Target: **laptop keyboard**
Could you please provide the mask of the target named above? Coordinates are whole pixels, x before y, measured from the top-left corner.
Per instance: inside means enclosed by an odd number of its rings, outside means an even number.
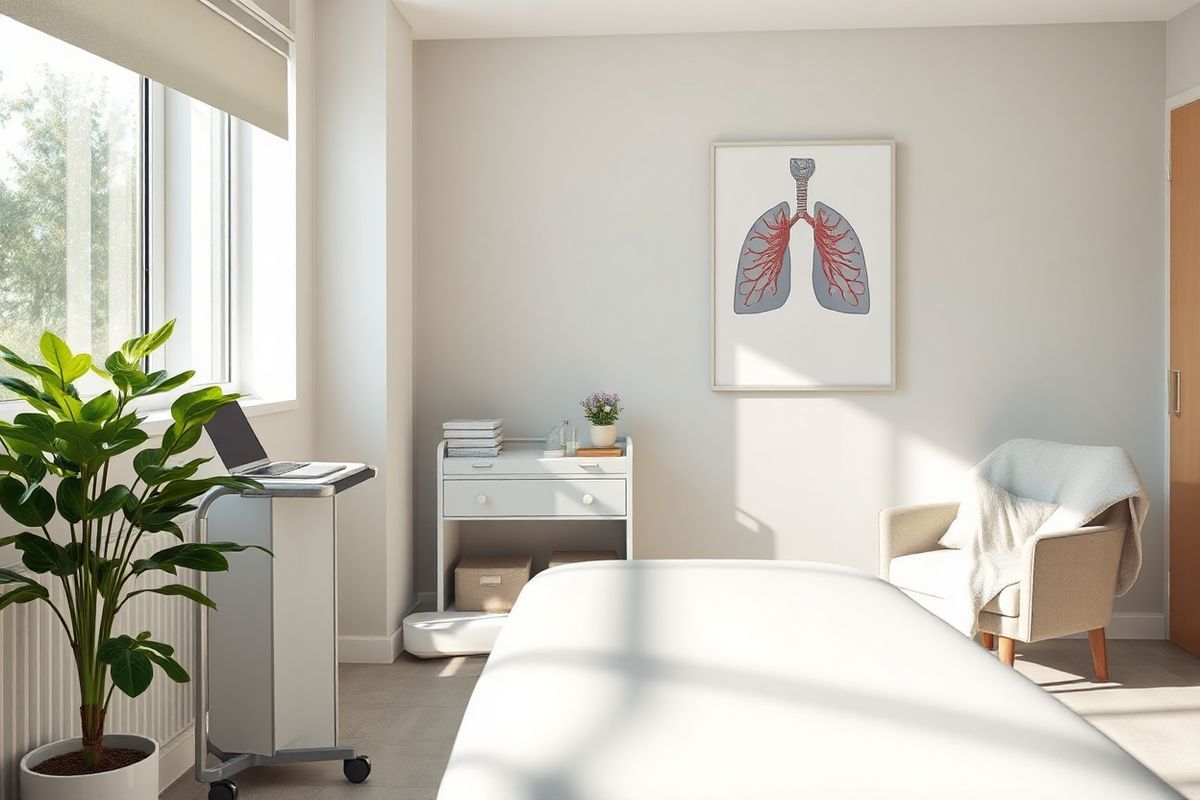
[[[274,462],[247,473],[242,473],[251,476],[278,476],[296,470],[306,465],[304,463],[296,462],[288,462]]]

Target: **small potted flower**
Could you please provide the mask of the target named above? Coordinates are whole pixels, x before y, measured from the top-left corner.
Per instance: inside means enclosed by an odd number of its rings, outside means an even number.
[[[621,411],[619,396],[614,393],[594,392],[581,402],[585,416],[592,425],[591,432],[591,440],[594,447],[610,447],[614,445],[616,440],[616,434],[615,423]]]

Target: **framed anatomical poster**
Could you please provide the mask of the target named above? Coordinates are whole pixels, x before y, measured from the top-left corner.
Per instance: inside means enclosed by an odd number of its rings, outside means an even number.
[[[786,142],[717,143],[712,146],[712,389],[734,391],[832,391],[889,390],[895,387],[894,328],[894,142],[887,141]]]

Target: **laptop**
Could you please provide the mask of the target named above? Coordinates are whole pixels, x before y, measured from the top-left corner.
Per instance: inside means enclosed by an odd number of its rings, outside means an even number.
[[[221,460],[230,474],[249,478],[277,478],[285,480],[296,480],[320,478],[345,469],[345,464],[322,462],[271,461],[238,402],[233,402],[221,408],[205,428]]]

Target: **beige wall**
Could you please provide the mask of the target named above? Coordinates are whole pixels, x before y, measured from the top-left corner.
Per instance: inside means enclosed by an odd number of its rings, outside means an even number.
[[[1164,480],[1163,25],[1146,24],[424,42],[416,46],[416,452],[418,589],[432,591],[435,497],[433,452],[442,420],[457,416],[504,416],[507,432],[540,434],[565,415],[579,421],[577,401],[592,389],[619,391],[629,408],[619,428],[638,437],[636,554],[641,557],[715,556],[817,559],[875,569],[877,511],[891,504],[953,498],[959,473],[1001,441],[1020,435],[1126,446],[1154,495],[1142,579],[1120,610],[1162,612]],[[898,387],[894,393],[815,396],[722,395],[709,392],[709,144],[716,140],[878,138],[897,140]]]
[[[391,0],[351,0],[317,4],[316,289],[316,451],[322,459],[364,461],[378,467],[379,478],[356,488],[339,506],[339,618],[343,661],[392,661],[401,617],[412,605],[411,421],[412,285],[411,252],[411,30]]]
[[[386,17],[388,140],[386,165],[388,194],[386,230],[388,314],[387,335],[386,404],[382,412],[387,419],[387,443],[390,469],[385,473],[388,527],[386,559],[389,576],[387,599],[387,631],[395,632],[414,601],[412,518],[414,513],[412,498],[413,320],[413,45],[411,25],[390,1]]]
[[[1170,97],[1200,86],[1200,5],[1196,5],[1166,23],[1166,96]]]

